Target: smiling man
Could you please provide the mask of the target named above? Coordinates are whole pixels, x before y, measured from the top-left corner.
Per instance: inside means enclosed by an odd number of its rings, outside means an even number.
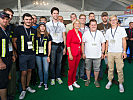
[[[66,30],[64,24],[58,21],[59,11],[60,10],[56,7],[53,7],[51,10],[51,12],[52,20],[46,24],[47,28],[47,30],[50,34],[52,36],[52,40],[51,55],[51,62],[50,66],[51,74],[51,85],[55,85],[55,79],[57,80],[59,84],[62,84],[63,82],[61,79],[61,63],[63,55],[66,53],[66,39],[65,32]],[[56,62],[56,66],[55,64]]]
[[[21,79],[22,89],[23,89],[19,97],[19,99],[24,99],[26,92],[26,90],[32,93],[33,93],[36,91],[29,87],[29,85],[30,82],[32,69],[36,68],[35,67],[35,56],[34,43],[34,39],[36,35],[36,30],[31,27],[32,21],[32,17],[29,13],[25,13],[23,16],[23,20],[24,24],[23,26],[19,26],[15,29],[13,39],[13,43],[15,48],[17,49],[18,53],[19,61],[19,65],[21,73]]]

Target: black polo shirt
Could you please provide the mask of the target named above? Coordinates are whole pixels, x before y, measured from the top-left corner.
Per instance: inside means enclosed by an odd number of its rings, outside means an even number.
[[[1,27],[0,28],[0,57],[2,58],[6,58],[10,56],[9,51],[9,35],[5,29],[5,32],[3,31]]]
[[[133,27],[132,29],[128,28],[126,29],[127,37],[129,38],[133,38]]]
[[[10,38],[11,43],[12,42],[13,32],[14,34],[15,25],[10,23],[6,28],[6,30],[8,31]]]
[[[19,26],[17,27],[16,27],[14,31],[13,38],[17,38],[17,42],[16,40],[17,46],[17,50],[20,56],[22,54],[28,55],[32,55],[35,54],[35,41],[34,43],[36,36],[36,29],[34,29],[31,27],[28,29],[23,26]],[[32,42],[33,49],[28,49],[28,43],[29,41]]]
[[[53,40],[52,39],[52,38],[50,34],[49,35],[44,37],[44,35],[41,35],[41,37],[36,37],[36,56],[42,56],[43,57],[44,56],[48,56],[48,42]],[[39,47],[43,47],[43,53],[39,53]]]

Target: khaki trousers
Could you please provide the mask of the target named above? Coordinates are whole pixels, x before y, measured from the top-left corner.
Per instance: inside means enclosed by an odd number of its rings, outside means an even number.
[[[112,81],[112,80],[114,76],[114,61],[116,63],[116,67],[118,75],[118,79],[119,83],[123,83],[124,82],[123,71],[124,63],[122,57],[122,53],[115,53],[109,52],[108,55],[108,64],[109,68],[108,73],[108,80],[111,81]]]

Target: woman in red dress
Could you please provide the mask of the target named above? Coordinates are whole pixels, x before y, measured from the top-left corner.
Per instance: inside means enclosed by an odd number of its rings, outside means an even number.
[[[68,32],[67,37],[67,42],[66,40],[67,48],[68,61],[69,65],[68,78],[68,87],[70,91],[73,91],[73,86],[77,88],[81,88],[80,87],[76,82],[76,73],[78,65],[80,61],[81,55],[82,54],[81,49],[82,38],[82,34],[79,30],[80,26],[80,22],[79,20],[75,20],[73,23],[73,29]]]

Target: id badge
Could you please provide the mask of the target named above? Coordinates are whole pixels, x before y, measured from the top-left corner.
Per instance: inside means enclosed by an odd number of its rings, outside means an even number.
[[[92,46],[97,46],[97,44],[96,43],[92,43]]]
[[[13,47],[11,41],[9,44],[9,50],[10,52],[13,51]]]
[[[28,49],[33,49],[32,41],[29,41],[28,43],[27,41]]]
[[[114,38],[113,40],[112,38],[110,41],[111,44],[114,44],[115,42]]]
[[[39,53],[45,53],[43,51],[43,47],[39,47]]]
[[[57,39],[58,37],[58,33],[54,33],[54,38]]]

